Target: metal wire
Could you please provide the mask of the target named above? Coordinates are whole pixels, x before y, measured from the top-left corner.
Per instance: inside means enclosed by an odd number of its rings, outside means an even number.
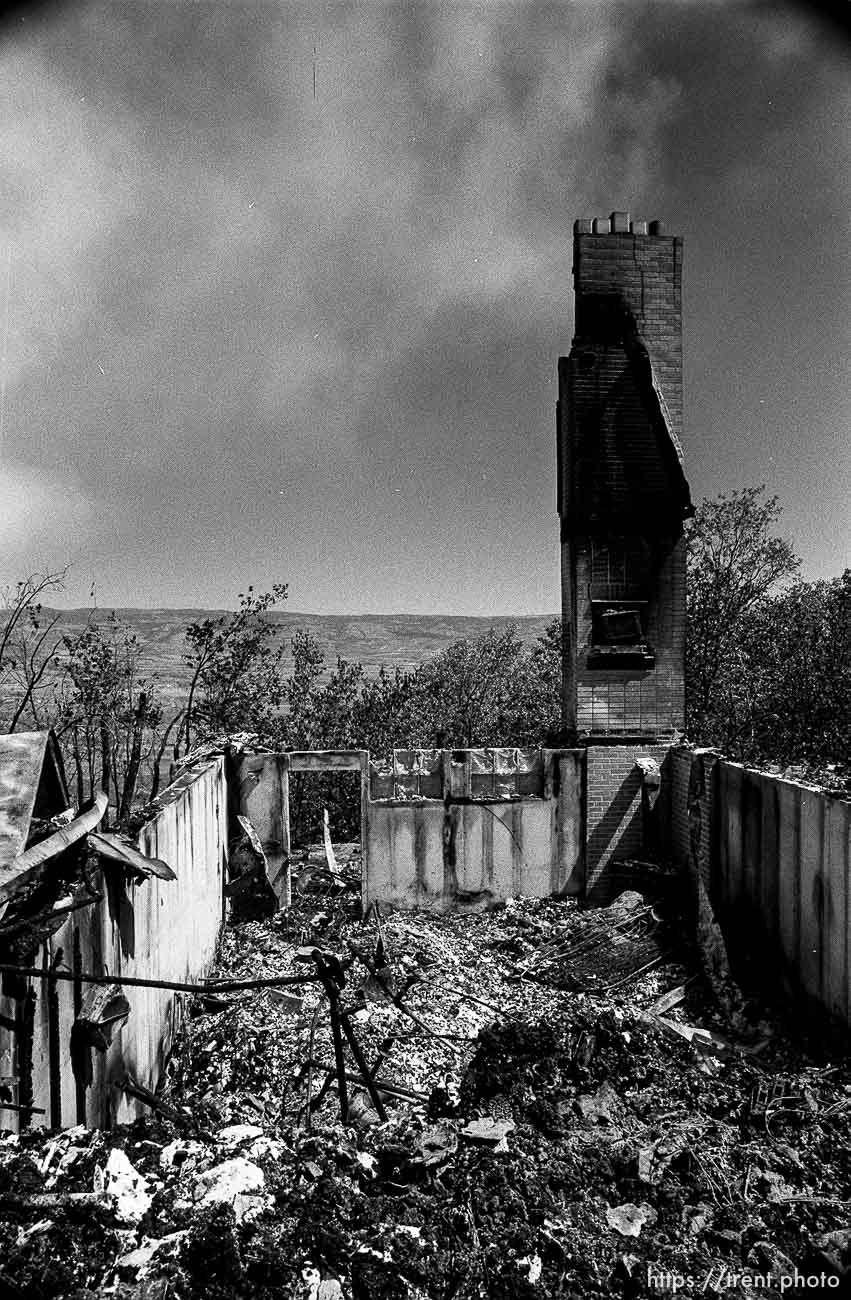
[[[307,974],[299,976],[273,976],[248,980],[213,980],[205,982],[188,982],[150,979],[126,976],[121,973],[98,975],[88,972],[75,972],[56,969],[45,969],[0,963],[0,972],[17,974],[26,977],[101,985],[117,984],[194,993],[218,993],[245,989],[303,985],[318,982],[317,974]]]

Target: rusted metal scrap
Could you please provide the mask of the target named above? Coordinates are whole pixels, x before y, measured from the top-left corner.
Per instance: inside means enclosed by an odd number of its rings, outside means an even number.
[[[619,987],[663,962],[672,953],[659,942],[665,931],[653,905],[645,903],[640,895],[627,892],[607,908],[599,910],[592,921],[591,914],[581,932],[571,930],[535,950],[515,967],[522,977],[544,984],[586,992],[607,992]]]
[[[240,990],[303,985],[319,981],[316,975],[305,974],[297,976],[273,976],[243,980],[211,980],[196,982],[122,976],[122,984],[129,986],[162,989],[183,992],[208,994]],[[0,962],[0,973],[9,973],[24,978],[39,978],[87,984],[106,985],[114,982],[115,977],[80,971],[71,971],[58,968],[45,969],[13,963]],[[0,1025],[4,1025],[4,1017],[0,1016]]]
[[[119,982],[109,985],[98,986],[90,985],[86,990],[80,1011],[75,1020],[75,1026],[81,1038],[100,1051],[105,1051],[111,1042],[113,1032],[127,1021],[130,1013],[130,1006]]]
[[[42,837],[44,826],[69,806],[69,800],[58,743],[54,734],[48,731],[18,732],[0,735],[0,885],[14,883],[17,873],[17,859],[34,840]]]

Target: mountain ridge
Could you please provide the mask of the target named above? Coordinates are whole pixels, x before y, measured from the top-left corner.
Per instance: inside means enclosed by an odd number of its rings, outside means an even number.
[[[314,634],[326,659],[326,673],[332,672],[338,656],[346,661],[361,663],[368,674],[373,676],[382,665],[391,670],[408,671],[445,649],[456,640],[480,636],[489,629],[503,630],[513,624],[524,643],[533,643],[557,616],[553,614],[509,616],[421,614],[315,614],[286,609],[270,611],[264,616],[276,630],[276,642],[285,645],[284,664],[287,673],[293,664],[287,646],[295,633],[303,629]],[[142,651],[141,672],[155,675],[164,700],[175,700],[185,693],[191,673],[184,659],[186,626],[207,618],[216,619],[232,611],[197,607],[115,607],[93,609],[83,607],[68,609],[43,608],[43,617],[57,618],[56,635],[74,635],[91,623],[102,624],[113,616],[137,635]]]

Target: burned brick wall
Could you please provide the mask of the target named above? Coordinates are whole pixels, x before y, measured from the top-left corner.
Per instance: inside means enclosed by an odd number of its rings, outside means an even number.
[[[585,794],[587,887],[593,895],[608,864],[618,859],[659,851],[647,813],[647,788],[640,764],[642,756],[663,764],[667,746],[684,726],[685,574],[684,519],[693,513],[680,442],[683,419],[682,368],[682,239],[667,235],[659,222],[631,222],[629,214],[614,212],[609,219],[575,222],[573,250],[575,329],[569,356],[560,358],[557,418],[558,504],[561,525],[562,609],[564,630],[563,721],[566,738],[588,746]]]
[[[566,732],[589,738],[669,738],[684,725],[685,552],[681,526],[692,508],[682,464],[682,328],[681,295],[682,239],[666,235],[659,223],[630,222],[628,214],[614,213],[608,221],[577,221],[574,234],[575,333],[569,357],[560,359],[557,445],[562,557],[562,609],[565,628],[564,721]]]
[[[631,221],[626,213],[612,213],[610,219],[578,220],[574,228],[574,280],[576,300],[575,337],[577,342],[617,342],[628,329],[630,318],[648,350],[665,399],[674,434],[682,437],[683,405],[682,359],[682,291],[683,240],[666,234],[662,222]]]

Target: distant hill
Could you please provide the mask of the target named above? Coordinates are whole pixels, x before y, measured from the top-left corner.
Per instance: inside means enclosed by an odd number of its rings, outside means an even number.
[[[287,649],[296,630],[309,630],[316,638],[326,658],[329,671],[335,666],[337,657],[363,664],[368,673],[376,673],[382,664],[391,669],[409,669],[440,652],[457,639],[477,637],[491,628],[503,629],[514,623],[523,642],[531,643],[541,634],[556,615],[487,618],[462,616],[389,614],[321,615],[284,610],[267,615]],[[188,684],[189,672],[183,659],[185,630],[189,623],[222,616],[222,610],[120,608],[113,610],[118,620],[132,628],[145,652],[144,670],[158,674],[161,692],[167,700],[182,696]],[[59,616],[58,632],[73,634],[83,629],[93,616],[90,609],[45,610],[46,614]],[[112,611],[108,609],[96,611],[97,621],[104,621]],[[289,668],[292,660],[284,656]]]

